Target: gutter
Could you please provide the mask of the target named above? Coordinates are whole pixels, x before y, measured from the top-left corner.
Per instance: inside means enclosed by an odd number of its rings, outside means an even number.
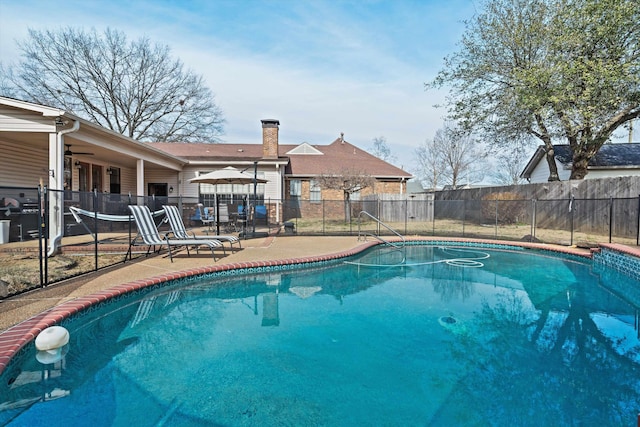
[[[63,189],[63,182],[64,176],[60,171],[64,169],[64,141],[63,136],[66,134],[78,131],[80,127],[80,121],[75,119],[72,127],[68,129],[64,129],[57,132],[57,138],[56,142],[57,148],[62,155],[62,164],[58,160],[57,175],[57,182],[59,189]],[[61,245],[61,240],[63,236],[64,223],[63,206],[60,211],[56,213],[59,214],[61,226],[56,228],[56,236],[50,237],[51,241],[49,245],[47,256],[51,257],[57,252]]]

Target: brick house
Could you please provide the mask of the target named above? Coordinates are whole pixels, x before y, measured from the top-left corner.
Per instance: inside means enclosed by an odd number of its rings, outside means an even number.
[[[347,142],[343,134],[328,145],[313,145],[306,142],[298,144],[281,144],[279,140],[279,121],[272,119],[262,120],[262,144],[237,144],[225,143],[217,144],[195,143],[149,143],[154,147],[174,156],[184,159],[188,164],[183,168],[184,181],[199,174],[229,166],[255,173],[269,182],[258,187],[258,198],[262,200],[270,200],[284,203],[288,201],[317,202],[324,200],[343,201],[345,196],[343,191],[324,188],[320,185],[319,178],[324,175],[338,175],[346,171],[356,171],[373,178],[374,184],[352,195],[352,199],[357,200],[362,196],[374,194],[406,194],[407,180],[411,179],[412,175]],[[180,194],[195,197],[214,190],[202,186],[182,184]],[[230,187],[224,191],[239,191]],[[233,197],[230,193],[227,198]]]

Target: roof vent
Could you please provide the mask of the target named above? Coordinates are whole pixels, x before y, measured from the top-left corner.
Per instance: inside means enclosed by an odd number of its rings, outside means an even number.
[[[341,143],[344,143],[344,132],[341,132],[340,135],[340,139]]]

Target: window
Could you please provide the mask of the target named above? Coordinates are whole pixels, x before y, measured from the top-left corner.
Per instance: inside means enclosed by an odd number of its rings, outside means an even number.
[[[316,180],[310,180],[310,201],[313,202],[317,202],[315,203],[321,202],[321,188],[319,182]]]
[[[301,181],[299,180],[295,179],[289,181],[289,186],[290,186],[289,190],[291,198],[300,198],[301,194]]]
[[[121,190],[121,169],[116,167],[110,167],[106,169],[109,176],[109,192],[112,194],[120,194]]]

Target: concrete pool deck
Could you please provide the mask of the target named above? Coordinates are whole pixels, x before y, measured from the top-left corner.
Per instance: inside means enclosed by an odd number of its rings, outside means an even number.
[[[363,244],[354,236],[340,237],[332,236],[310,237],[277,235],[264,238],[242,240],[242,250],[226,251],[226,256],[217,251],[215,255],[222,255],[215,263],[212,259],[209,251],[202,251],[189,257],[184,250],[179,252],[172,262],[165,256],[166,252],[158,256],[143,257],[111,268],[88,274],[82,277],[71,279],[0,301],[0,333],[22,321],[60,304],[107,289],[113,286],[178,272],[190,272],[204,267],[253,262],[316,257],[328,254],[339,253],[353,249]]]
[[[182,250],[172,263],[165,255],[145,257],[113,267],[0,301],[0,342],[0,372],[4,370],[11,357],[44,328],[94,304],[120,294],[172,279],[209,271],[248,267],[259,267],[283,262],[288,264],[323,260],[341,257],[356,253],[376,243],[371,241],[367,242],[359,241],[356,236],[303,236],[271,235],[264,238],[242,240],[242,250],[230,251],[216,262],[212,261],[210,254],[205,251],[190,257]],[[407,240],[461,242],[498,243],[589,257],[592,250],[557,245],[477,239],[430,237],[417,237],[407,237]],[[620,245],[607,245],[628,254],[640,257],[640,248]]]

